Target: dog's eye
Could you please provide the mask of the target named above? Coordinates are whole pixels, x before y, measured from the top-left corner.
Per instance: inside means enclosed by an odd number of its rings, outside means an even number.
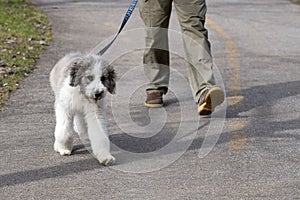
[[[90,80],[90,82],[94,80],[94,77],[91,75],[86,77],[89,82]]]

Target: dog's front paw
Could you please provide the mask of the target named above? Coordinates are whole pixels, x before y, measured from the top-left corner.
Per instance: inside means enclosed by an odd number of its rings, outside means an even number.
[[[63,156],[67,155],[71,155],[71,150],[63,146],[56,143],[54,145],[54,150],[59,153],[59,154]]]
[[[107,166],[111,165],[115,162],[115,158],[111,155],[106,155],[108,156],[96,156],[99,162],[104,165]]]

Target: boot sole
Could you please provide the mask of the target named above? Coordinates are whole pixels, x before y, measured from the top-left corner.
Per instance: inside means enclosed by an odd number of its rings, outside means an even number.
[[[144,106],[148,108],[159,108],[163,107],[163,104],[152,104],[144,103]]]

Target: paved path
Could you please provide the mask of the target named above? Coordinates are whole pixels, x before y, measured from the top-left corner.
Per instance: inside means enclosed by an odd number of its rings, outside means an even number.
[[[300,199],[300,193],[300,73],[299,69],[300,57],[300,6],[292,4],[287,0],[275,0],[271,2],[264,0],[214,0],[208,2],[208,15],[207,26],[209,30],[216,67],[217,80],[220,85],[224,84],[227,94],[227,109],[224,103],[212,118],[198,118],[193,100],[187,85],[182,51],[175,12],[172,19],[170,36],[171,40],[172,66],[171,92],[166,97],[166,108],[150,111],[143,107],[145,79],[141,69],[143,41],[143,25],[136,10],[123,33],[106,55],[107,59],[114,64],[119,75],[117,96],[108,96],[108,118],[112,144],[112,152],[118,160],[114,167],[104,167],[99,164],[77,138],[73,156],[61,157],[52,150],[54,124],[53,97],[48,80],[50,69],[60,57],[70,51],[89,51],[114,35],[130,1],[116,0],[108,1],[34,0],[38,7],[46,13],[53,27],[54,39],[47,51],[43,53],[37,65],[38,69],[21,84],[21,89],[13,93],[6,108],[0,113],[0,158],[0,199],[181,199]]]

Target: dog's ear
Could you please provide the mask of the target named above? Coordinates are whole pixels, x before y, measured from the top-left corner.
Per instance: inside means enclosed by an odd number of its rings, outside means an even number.
[[[105,67],[104,67],[101,79],[102,84],[107,88],[108,92],[111,92],[109,93],[113,94],[115,93],[116,85],[116,74],[114,69],[113,66],[109,65]]]
[[[70,83],[69,85],[73,87],[75,87],[80,84],[80,79],[78,77],[78,75],[77,75],[81,65],[80,62],[82,61],[79,59],[77,60],[76,60],[71,64],[70,75]]]
[[[80,58],[76,60],[71,64],[70,76],[71,78],[70,82],[70,86],[74,87],[78,86],[81,82],[83,75],[86,70],[91,64],[92,60],[88,58]]]

